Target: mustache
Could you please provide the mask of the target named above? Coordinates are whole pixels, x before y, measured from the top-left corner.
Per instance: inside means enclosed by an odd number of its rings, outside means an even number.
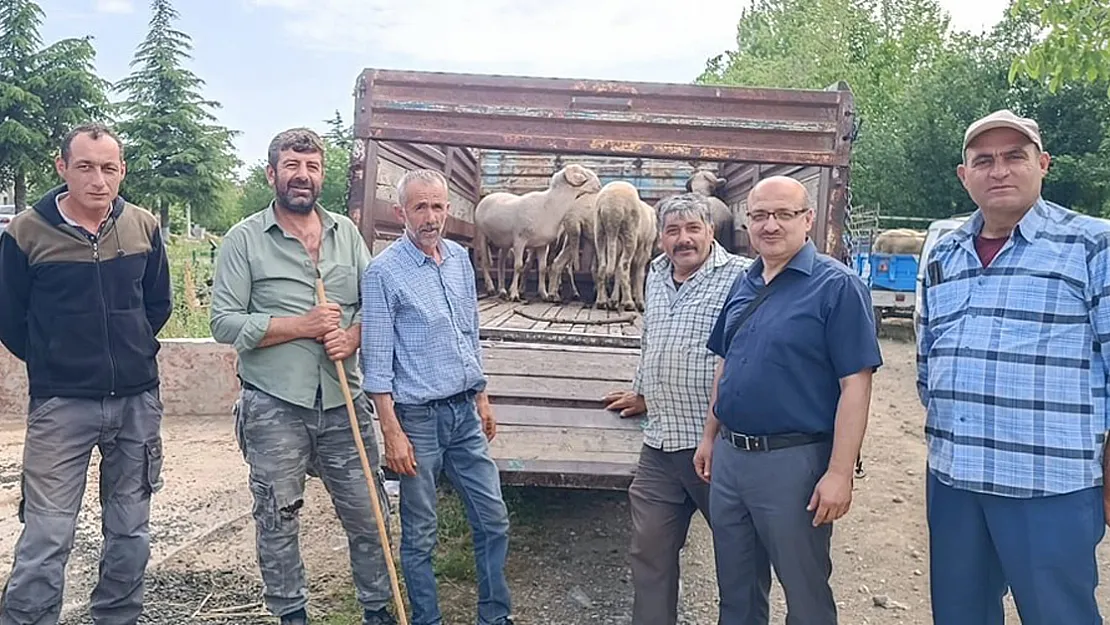
[[[674,249],[675,252],[692,251],[697,251],[697,246],[690,244],[679,244]]]

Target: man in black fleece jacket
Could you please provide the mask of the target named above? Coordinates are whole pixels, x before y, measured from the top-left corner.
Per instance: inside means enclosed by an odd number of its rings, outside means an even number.
[[[117,193],[125,172],[121,143],[107,127],[93,124],[77,127],[65,139],[55,166],[66,184],[51,191],[32,208],[17,215],[0,238],[0,342],[26,364],[30,390],[19,515],[24,527],[16,545],[14,566],[0,598],[0,625],[56,625],[63,599],[64,571],[72,546],[92,449],[99,446],[104,541],[99,580],[91,595],[91,615],[97,625],[133,625],[142,611],[143,575],[150,555],[149,516],[151,495],[161,488],[162,446],[160,429],[163,407],[160,400],[156,337],[171,313],[171,290],[168,263],[156,218],[149,212],[125,201]]]

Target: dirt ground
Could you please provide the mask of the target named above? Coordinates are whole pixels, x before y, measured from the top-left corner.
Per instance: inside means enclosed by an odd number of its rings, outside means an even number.
[[[254,530],[250,517],[245,465],[234,443],[230,419],[204,421],[175,419],[170,414],[165,422],[165,490],[157,496],[151,525],[154,538],[144,624],[163,625],[186,623],[273,623],[260,609],[260,586],[253,548]],[[931,624],[924,507],[922,413],[914,388],[914,354],[911,342],[886,338],[882,343],[886,365],[876,377],[870,425],[864,451],[867,477],[857,483],[853,509],[834,531],[834,586],[844,624]],[[630,624],[631,586],[626,554],[629,540],[627,503],[623,493],[513,490],[506,495],[514,515],[509,573],[518,624]],[[302,545],[311,582],[311,613],[323,623],[354,623],[333,615],[352,603],[345,541],[321,484],[312,480],[302,515]],[[99,520],[93,467],[68,571],[66,602],[69,625],[89,623],[85,606],[95,575],[99,550]],[[703,520],[696,518],[684,556],[682,623],[715,624],[716,591],[711,540]],[[20,525],[16,516],[23,430],[21,422],[0,423],[0,563],[5,578]],[[471,582],[444,582],[440,591],[448,624],[474,623],[474,588]],[[775,586],[773,623],[783,623],[784,605],[781,590]],[[1103,579],[1110,577],[1110,558],[1105,543],[1099,551]],[[1104,586],[1097,594],[1105,615],[1110,613],[1110,591]],[[1011,606],[1009,622],[1019,622]]]

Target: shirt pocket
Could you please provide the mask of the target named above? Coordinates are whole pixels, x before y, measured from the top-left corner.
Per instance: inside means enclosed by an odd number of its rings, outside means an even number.
[[[448,307],[454,318],[453,322],[459,328],[461,332],[468,336],[472,335],[478,330],[474,321],[478,312],[478,305],[477,298],[465,286],[461,278],[445,281],[446,291],[449,298]]]
[[[354,267],[342,265],[335,265],[329,269],[325,282],[327,295],[329,301],[345,306],[358,306],[360,302],[360,288],[358,271]]]
[[[958,322],[960,313],[966,311],[970,300],[970,289],[971,281],[967,279],[961,279],[948,282],[944,282],[928,287],[926,294],[927,306],[926,311],[930,324],[936,327],[947,326],[954,322]]]

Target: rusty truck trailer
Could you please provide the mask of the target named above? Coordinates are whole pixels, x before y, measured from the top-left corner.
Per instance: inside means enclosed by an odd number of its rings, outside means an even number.
[[[633,182],[648,203],[684,190],[685,181],[696,167],[710,166],[729,181],[719,196],[737,213],[744,211],[748,190],[764,176],[793,175],[809,188],[817,216],[811,235],[820,251],[842,259],[848,258],[846,230],[850,157],[856,123],[852,94],[844,82],[823,90],[769,89],[365,69],[355,86],[355,141],[348,178],[348,209],[375,255],[402,231],[392,209],[395,183],[407,168],[426,167],[445,173],[452,205],[446,236],[470,248],[474,237],[473,211],[480,198],[493,191],[523,192],[544,189],[553,173],[571,161],[589,167],[605,182],[618,179]],[[629,387],[639,358],[640,315],[545,303],[517,305],[486,298],[480,302],[481,336],[490,397],[499,418],[499,432],[490,449],[505,484],[595,488],[626,488],[634,472],[642,439],[640,419],[622,419],[604,410],[600,397],[610,390]],[[744,230],[733,233],[742,253],[750,253]],[[578,277],[580,287],[591,278],[585,268]]]

